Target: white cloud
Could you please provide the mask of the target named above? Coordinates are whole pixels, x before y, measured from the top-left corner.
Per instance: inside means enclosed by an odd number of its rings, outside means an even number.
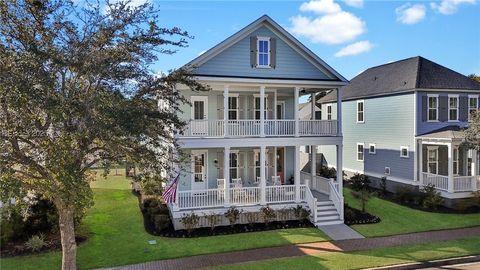
[[[363,7],[363,5],[364,1],[362,0],[344,0],[346,4],[350,6],[359,8]]]
[[[366,31],[365,23],[361,19],[350,13],[342,11],[338,13],[326,15],[312,19],[311,18],[299,15],[291,18],[292,26],[291,31],[295,34],[306,37],[315,43],[338,44],[354,40],[357,37]]]
[[[372,45],[369,41],[359,41],[346,46],[339,50],[334,56],[336,57],[340,57],[356,55],[366,52],[370,51],[373,47],[373,43]]]
[[[443,0],[439,3],[441,4],[434,3],[430,3],[431,8],[440,13],[446,15],[452,14],[457,12],[458,8],[459,5],[464,4],[475,4],[479,1],[475,0]]]
[[[311,1],[303,3],[300,7],[300,11],[306,12],[310,11],[319,14],[324,14],[337,13],[341,11],[341,8],[339,4],[333,2],[333,0],[311,0]]]
[[[402,23],[405,24],[415,24],[421,21],[425,18],[426,14],[426,10],[425,5],[422,4],[418,4],[412,5],[409,3],[407,3],[395,9],[395,11],[397,15],[397,21]]]

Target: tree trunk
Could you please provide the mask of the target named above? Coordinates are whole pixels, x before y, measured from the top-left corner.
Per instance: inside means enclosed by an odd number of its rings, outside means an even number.
[[[59,227],[61,236],[62,252],[62,270],[76,270],[76,253],[77,247],[75,238],[74,219],[74,212],[72,208],[61,204],[57,204],[57,208],[59,215]]]

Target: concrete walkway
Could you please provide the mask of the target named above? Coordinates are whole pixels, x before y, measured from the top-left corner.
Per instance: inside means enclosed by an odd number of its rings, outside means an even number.
[[[336,224],[334,225],[329,225],[317,226],[318,228],[333,240],[339,240],[356,239],[360,239],[365,238],[360,234],[354,230],[350,227],[344,224]]]
[[[385,247],[418,244],[430,242],[463,239],[480,236],[480,226],[476,227],[406,234],[391,236],[323,242],[318,242],[285,246],[223,253],[204,255],[175,259],[163,260],[111,268],[106,269],[125,270],[149,270],[168,269],[183,270],[201,268],[229,264],[272,259],[318,254],[324,252],[344,252],[366,250]]]

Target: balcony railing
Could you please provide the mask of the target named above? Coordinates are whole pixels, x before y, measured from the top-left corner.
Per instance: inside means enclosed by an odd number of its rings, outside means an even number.
[[[248,119],[246,120],[193,120],[189,122],[183,132],[178,136],[183,137],[262,137],[261,120],[254,120]],[[298,136],[337,136],[337,120],[298,120]],[[295,130],[296,120],[264,120],[264,136],[270,137],[295,136]],[[227,125],[225,130],[225,124]]]
[[[480,190],[480,176],[454,176],[453,179],[453,189],[452,187],[453,192],[468,192]],[[441,175],[428,173],[422,173],[422,184],[425,185],[431,184],[435,186],[436,189],[449,192],[449,187],[448,176]]]

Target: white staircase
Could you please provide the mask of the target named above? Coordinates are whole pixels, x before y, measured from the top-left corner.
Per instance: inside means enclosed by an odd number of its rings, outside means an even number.
[[[334,203],[330,200],[326,201],[317,201],[316,209],[316,213],[312,213],[317,217],[315,224],[315,226],[331,225],[338,224],[342,224],[343,222],[340,217],[340,215],[336,209]]]

